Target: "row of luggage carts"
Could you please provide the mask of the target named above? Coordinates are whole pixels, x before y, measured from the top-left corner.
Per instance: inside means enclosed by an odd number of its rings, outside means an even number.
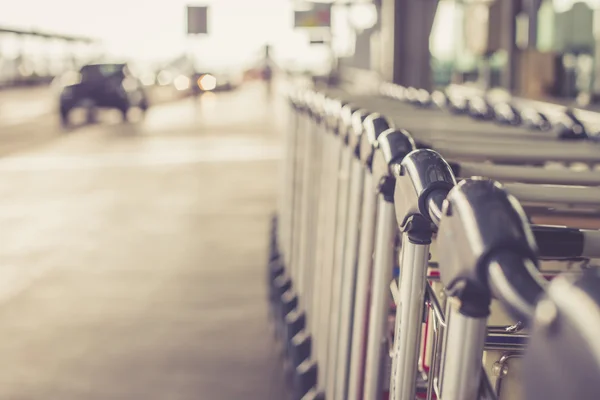
[[[268,270],[269,298],[275,332],[294,399],[367,400],[582,399],[600,399],[600,274],[595,263],[600,257],[600,147],[589,127],[569,111],[541,111],[525,103],[491,102],[482,97],[418,90],[387,84],[376,94],[352,94],[339,89],[294,89],[288,93],[290,117],[286,135],[279,208],[272,227]]]

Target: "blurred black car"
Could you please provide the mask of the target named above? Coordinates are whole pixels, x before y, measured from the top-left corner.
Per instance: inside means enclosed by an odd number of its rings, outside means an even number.
[[[69,113],[76,108],[82,108],[88,111],[88,121],[95,118],[95,113],[98,108],[118,109],[126,122],[128,117],[128,111],[136,106],[145,112],[149,106],[148,97],[143,85],[138,78],[133,75],[125,63],[106,64],[92,64],[83,66],[77,74],[72,74],[64,80],[60,94],[60,117],[63,125],[69,125]]]

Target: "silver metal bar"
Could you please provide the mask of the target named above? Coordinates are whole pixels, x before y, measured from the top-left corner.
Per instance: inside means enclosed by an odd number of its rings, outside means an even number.
[[[310,274],[309,270],[311,267],[311,242],[314,235],[312,220],[312,215],[315,205],[313,200],[316,188],[315,182],[319,175],[315,174],[318,161],[319,150],[316,144],[319,136],[315,129],[309,129],[306,133],[304,148],[302,194],[301,203],[297,206],[301,207],[299,247],[298,254],[298,266],[297,281],[295,282],[297,293],[299,297],[299,304],[307,304],[307,295],[306,276]]]
[[[546,145],[542,146],[523,146],[523,142],[504,143],[491,146],[485,142],[477,143],[456,143],[449,140],[436,140],[432,145],[433,149],[440,153],[450,160],[458,158],[462,160],[483,161],[492,160],[496,162],[506,162],[520,164],[542,163],[551,161],[562,162],[600,163],[600,152],[598,152],[597,145],[588,143],[550,142],[553,146]]]
[[[441,400],[477,400],[482,374],[482,359],[486,334],[487,318],[470,318],[461,314],[459,310],[460,305],[455,297],[447,300],[446,325],[443,342],[443,351],[440,372],[440,381]]]
[[[321,307],[320,306],[322,291],[322,276],[324,272],[322,267],[325,250],[325,241],[327,233],[327,228],[329,205],[332,194],[331,175],[333,174],[332,157],[332,138],[325,133],[319,132],[318,134],[322,136],[322,166],[320,188],[317,228],[317,239],[315,251],[315,259],[313,275],[313,280],[311,284],[312,290],[312,302],[310,318],[310,326],[312,326],[312,341],[313,349],[317,349],[319,328],[319,323]]]
[[[309,140],[312,134],[311,124],[307,124],[304,130],[300,132],[297,143],[296,157],[296,164],[294,181],[295,183],[293,205],[293,245],[291,253],[290,273],[295,293],[299,295],[299,289],[301,269],[301,262],[302,256],[301,251],[303,243],[302,240],[304,225],[303,210],[306,197],[306,191],[305,184],[307,180],[308,169],[310,165],[308,161],[310,154]]]
[[[377,205],[372,173],[366,171],[364,177],[364,186],[362,202],[361,222],[357,268],[354,308],[354,317],[352,323],[352,332],[350,358],[350,370],[348,380],[348,400],[359,400],[362,396],[364,380],[364,355],[367,333],[366,326],[368,315],[368,305],[370,282],[373,258],[375,223],[377,212]]]
[[[302,282],[304,301],[303,303],[307,316],[312,316],[314,287],[313,286],[316,262],[316,254],[319,243],[320,223],[319,217],[322,200],[324,195],[323,190],[324,184],[322,180],[323,172],[326,167],[324,163],[324,135],[317,131],[313,131],[313,151],[310,188],[309,187],[310,194],[307,212],[308,224],[306,232],[307,235],[306,246],[303,250],[303,262],[302,266],[303,270]],[[312,326],[310,318],[306,318],[306,329],[310,331]]]
[[[383,346],[386,338],[385,329],[390,302],[389,284],[392,278],[394,262],[394,241],[397,228],[394,205],[384,199],[382,195],[378,195],[378,213],[376,231],[374,260],[372,278],[367,341],[367,347],[365,363],[365,381],[363,395],[363,400],[379,400],[382,392],[381,384],[382,378],[381,373]]]
[[[459,174],[461,178],[469,178],[475,176],[483,176],[505,182],[518,182],[534,184],[580,185],[581,186],[600,186],[600,172],[596,171],[575,171],[567,169],[561,170],[533,167],[502,165],[493,165],[480,163],[460,162],[460,167]]]
[[[319,366],[318,371],[318,387],[319,391],[324,391],[327,376],[328,352],[328,343],[331,314],[331,290],[333,275],[334,253],[334,249],[336,233],[336,220],[337,214],[336,209],[339,192],[338,188],[339,184],[338,176],[339,172],[342,144],[338,138],[331,135],[327,135],[332,142],[331,146],[332,152],[329,156],[331,157],[331,179],[330,187],[331,195],[326,210],[325,217],[327,220],[324,233],[324,238],[323,257],[321,266],[322,272],[321,279],[320,300],[319,305],[320,309],[319,313],[318,340],[317,354]]]
[[[394,348],[394,370],[395,376],[391,377],[393,392],[390,396],[390,400],[414,400],[416,396],[416,387],[417,369],[419,357],[421,330],[423,319],[425,296],[427,281],[426,277],[429,254],[429,245],[417,244],[410,241],[407,234],[402,235],[402,249],[400,263],[400,286],[399,290],[400,300],[396,310],[396,328]]]
[[[333,399],[335,390],[335,380],[337,365],[337,355],[339,336],[341,296],[344,260],[347,230],[350,181],[352,154],[351,150],[348,146],[342,145],[338,193],[336,231],[335,235],[333,269],[332,276],[329,339],[329,348],[327,360],[328,369],[326,372],[326,388],[325,392],[326,398]]]
[[[600,188],[592,187],[569,186],[551,185],[537,185],[518,183],[507,183],[502,185],[513,195],[522,202],[528,202],[552,204],[561,204],[585,206],[590,206],[600,208]]]
[[[348,211],[348,218],[346,234],[346,242],[343,269],[340,311],[339,337],[338,344],[335,380],[334,400],[346,400],[348,396],[348,377],[350,365],[350,349],[352,338],[352,322],[354,318],[355,287],[356,283],[359,231],[359,222],[361,217],[362,197],[364,188],[364,170],[359,160],[352,158]]]
[[[298,112],[292,109],[291,111],[291,124],[290,129],[286,138],[286,161],[284,164],[284,189],[281,213],[280,241],[285,265],[288,266],[290,262],[290,256],[292,240],[292,227],[294,178],[296,162],[296,149],[297,139],[304,124],[308,123],[305,116],[300,115]]]

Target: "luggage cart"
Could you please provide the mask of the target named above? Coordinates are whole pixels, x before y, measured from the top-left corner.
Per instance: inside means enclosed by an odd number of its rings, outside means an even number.
[[[544,290],[544,280],[536,268],[537,263],[534,233],[527,223],[525,213],[516,200],[496,183],[488,180],[469,180],[463,182],[451,191],[444,204],[432,204],[433,214],[440,216],[439,229],[437,237],[439,250],[445,256],[440,259],[440,276],[448,294],[443,337],[440,350],[439,375],[433,379],[438,397],[444,399],[477,399],[479,395],[481,364],[486,335],[486,324],[491,298],[496,297],[517,320],[527,322]],[[537,236],[538,244],[544,238],[555,248],[562,248],[563,255],[580,256],[598,256],[598,248],[574,248],[569,243],[570,230],[555,229],[545,236]],[[590,239],[597,244],[597,231],[590,233]],[[582,239],[585,244],[585,233],[580,232]]]
[[[372,376],[370,377],[375,376],[375,374],[369,373],[365,374],[368,376]]]
[[[333,204],[340,205],[342,207],[336,207],[338,213],[334,219],[333,226],[334,232],[339,232],[339,234],[330,235],[333,239],[334,246],[331,246],[334,252],[331,257],[333,257],[331,267],[333,268],[330,273],[337,273],[337,276],[340,280],[339,284],[333,294],[333,296],[327,296],[326,301],[332,303],[327,314],[331,315],[329,319],[316,320],[322,323],[319,328],[327,330],[330,334],[321,334],[316,336],[326,336],[325,343],[328,343],[329,348],[326,355],[322,351],[317,359],[329,359],[329,365],[324,377],[320,379],[326,383],[324,383],[326,392],[331,396],[332,395],[338,398],[343,398],[345,390],[350,395],[352,391],[352,384],[349,389],[344,383],[344,380],[348,381],[348,379],[344,379],[345,372],[339,372],[344,369],[338,366],[341,365],[348,364],[338,361],[343,359],[348,355],[343,350],[344,346],[340,340],[339,346],[332,346],[336,336],[341,336],[335,334],[334,331],[337,330],[344,332],[343,327],[347,326],[344,315],[348,315],[348,312],[352,312],[354,316],[359,312],[361,307],[343,307],[349,302],[342,301],[341,299],[347,299],[348,294],[348,290],[343,288],[352,287],[351,283],[353,279],[353,273],[346,274],[346,271],[351,270],[351,268],[346,267],[346,264],[351,265],[353,257],[361,258],[361,254],[366,257],[371,257],[372,251],[362,251],[363,243],[373,241],[372,233],[366,241],[360,240],[360,249],[356,255],[352,257],[352,247],[348,245],[350,244],[353,237],[358,237],[358,232],[351,233],[351,229],[346,229],[345,233],[343,228],[344,224],[348,227],[355,225],[350,223],[352,214],[356,216],[356,212],[351,210],[356,210],[356,206],[351,205],[357,203],[358,196],[356,194],[352,195],[352,193],[360,193],[360,190],[356,189],[361,184],[355,185],[355,192],[352,189],[353,182],[360,180],[355,177],[360,176],[360,174],[352,172],[350,180],[345,187],[341,190],[342,196],[335,194],[338,196],[336,200]],[[349,135],[341,140],[337,141],[342,144],[341,150],[342,149],[351,147],[352,138],[367,137],[364,133],[357,133],[355,132],[365,131],[367,126],[371,126],[371,131],[373,132],[373,124],[369,125],[369,119],[365,117],[365,112],[357,113],[356,117],[352,118],[352,124],[353,128],[351,129],[352,135]],[[372,140],[364,140],[365,143],[364,152],[360,152],[361,159],[365,162],[363,154],[374,153],[373,147],[375,147],[375,154],[377,154],[377,149],[381,147],[380,143]],[[391,124],[379,115],[370,117],[370,120],[380,121],[378,123],[386,124],[379,126],[377,133],[371,134],[371,137],[376,137],[382,133],[383,129]],[[364,187],[368,187],[366,181],[370,178],[372,179],[374,165],[373,156],[371,155],[371,160],[368,162],[369,156],[366,157],[367,166],[371,169],[365,174],[363,181]],[[377,382],[381,379],[380,375],[373,379],[374,374],[367,374],[369,380],[365,383],[369,386],[365,386],[365,390],[368,387],[380,387],[379,383],[374,384],[373,382]],[[304,211],[300,212],[300,217],[295,218],[303,222],[306,217],[306,198],[309,196],[302,190],[302,204],[305,204]],[[462,165],[454,165],[453,167],[461,167],[464,171],[470,168],[471,172],[482,165],[471,163],[466,168]],[[366,206],[364,200],[368,198],[367,190],[363,190],[364,195],[363,198],[362,211],[366,208],[369,209],[377,208],[372,206],[368,208],[368,201]],[[316,305],[320,303],[316,296],[320,294],[327,293],[326,290],[317,290],[315,295],[312,296],[313,302]],[[300,274],[307,273],[310,269],[306,267],[305,262],[300,262]],[[366,217],[367,221],[367,224],[362,224],[362,227],[369,226],[369,222],[367,216],[370,214],[362,212],[361,215],[363,222]],[[369,368],[381,371],[381,367],[373,367],[374,362],[372,361],[377,357],[373,357],[367,365],[370,365]],[[306,230],[300,229],[300,241],[304,240],[306,243]],[[325,289],[332,284],[338,284],[338,279],[329,279],[329,282],[326,282]],[[349,167],[348,158],[341,165],[345,166],[341,171],[348,171]],[[385,251],[390,254],[389,248],[387,249],[379,249],[379,254],[386,254]],[[403,132],[396,131],[395,133],[398,137],[402,136],[406,137],[407,135]],[[370,229],[362,230],[361,228],[360,235],[361,239]],[[363,271],[359,268],[357,272],[359,276],[362,271],[364,276],[367,269]],[[307,245],[303,243],[298,251],[302,254],[302,249]],[[352,334],[350,338],[351,343],[355,340],[356,335]],[[303,284],[306,288],[301,290],[301,293],[306,291],[310,285]],[[332,375],[335,375],[334,384],[330,385]],[[332,318],[336,314],[341,315],[339,320]],[[358,290],[356,294],[357,304],[360,305],[358,301],[359,295]],[[355,329],[359,324],[354,324],[352,331],[354,334]],[[385,260],[385,257],[381,256],[375,258],[375,260],[380,259]],[[589,176],[588,180],[593,182],[594,176]],[[355,357],[356,352],[351,352],[351,356],[349,358]],[[350,372],[352,372],[352,360],[350,360]],[[331,178],[324,178],[322,179],[331,182]],[[378,324],[373,325],[369,325],[370,329],[373,326],[382,326]],[[314,282],[321,283],[325,280],[317,280]],[[371,220],[370,224],[373,225],[374,218],[370,218]],[[343,155],[345,151],[339,151],[340,155]],[[369,348],[374,349],[372,342]],[[377,191],[382,189],[376,185]],[[327,267],[327,265],[321,263],[322,267]],[[563,174],[566,180],[568,174]],[[361,280],[354,275],[354,276],[357,281]],[[370,318],[375,318],[371,313]],[[323,174],[323,178],[327,176],[327,174]],[[346,151],[347,155],[352,153]],[[338,183],[339,179],[336,179],[336,184]],[[539,172],[536,168],[535,173]],[[305,183],[304,188],[308,187]],[[318,250],[317,255],[321,254]],[[337,190],[335,191],[339,193],[341,191]],[[300,223],[301,228],[303,223],[301,222]],[[320,262],[314,265],[320,265]],[[370,337],[379,337],[377,335]],[[352,111],[348,114],[352,115]],[[370,161],[371,165],[367,165]],[[306,178],[306,174],[302,177]],[[389,269],[385,272],[389,273]],[[319,306],[315,309],[319,310]],[[341,379],[337,378],[341,375]],[[329,379],[325,379],[325,377],[329,377]],[[353,167],[357,164],[353,161],[351,162],[356,164]],[[542,178],[538,177],[538,179],[544,179]],[[381,182],[376,180],[375,180],[375,182]],[[302,293],[301,297],[305,295]],[[357,172],[360,169],[356,169]],[[371,176],[369,178],[369,172]],[[320,232],[323,230],[317,230]],[[383,280],[379,280],[381,283]],[[379,317],[381,321],[381,316],[379,316]],[[348,318],[351,320],[354,318]],[[391,252],[393,258],[393,251],[392,253]],[[352,383],[351,378],[350,381]]]
[[[291,307],[284,310],[290,345],[290,353],[294,367],[301,367],[298,381],[298,396],[304,395],[309,387],[315,386],[312,380],[316,380],[317,362],[319,363],[319,374],[324,375],[327,371],[327,359],[329,355],[329,329],[331,296],[322,296],[322,292],[328,294],[331,285],[337,281],[331,276],[333,264],[340,264],[345,236],[345,229],[336,229],[345,221],[348,196],[348,181],[350,153],[341,151],[342,147],[336,137],[325,133],[338,133],[338,124],[341,102],[333,102],[334,106],[326,117],[327,130],[320,132],[318,126],[313,126],[313,131],[306,134],[315,136],[312,140],[316,145],[305,149],[306,158],[312,166],[306,166],[304,178],[307,182],[303,191],[304,211],[300,221],[312,217],[308,209],[308,201],[314,206],[318,205],[318,218],[316,224],[304,223],[300,237],[303,242],[300,252],[315,252],[314,259],[309,257],[307,262],[300,254],[299,271],[296,277],[300,282],[301,295],[305,298],[306,308],[312,310],[308,319],[302,311],[291,312],[299,303],[293,303]],[[313,161],[318,160],[321,156],[310,156],[316,149],[322,153],[320,185],[314,185],[317,181]],[[315,360],[306,360],[312,352]],[[326,382],[324,376],[319,381]],[[347,130],[342,133],[347,137]],[[311,334],[306,330],[311,327]],[[324,308],[322,302],[327,303]],[[313,362],[311,366],[307,361]]]
[[[396,291],[397,304],[396,332],[393,351],[395,359],[390,399],[414,399],[416,392],[417,365],[420,351],[419,340],[426,287],[427,257],[418,255],[428,254],[428,240],[403,240],[401,263],[400,289]],[[396,181],[395,204],[399,227],[405,225],[408,217],[417,217],[423,221],[421,233],[427,233],[422,237],[431,238],[433,228],[430,223],[438,224],[440,216],[439,209],[432,206],[442,203],[451,186],[452,176],[450,168],[435,152],[427,150],[419,150],[408,155],[395,171],[399,171]],[[576,254],[558,253],[556,248],[546,249],[551,255],[563,257],[584,255],[594,257],[600,256],[600,246],[595,247],[585,249]],[[542,187],[541,191],[528,197],[538,201],[547,200]],[[598,246],[598,231],[587,232],[588,240],[592,240]],[[445,177],[446,185],[441,185],[437,182],[429,183],[430,176],[441,178]],[[583,243],[583,231],[576,231],[577,244]],[[571,193],[570,203],[578,199],[577,194]],[[561,239],[569,239],[568,234],[576,232],[570,231],[561,236]],[[439,319],[433,327],[435,331],[440,323]],[[450,258],[445,252],[441,259]],[[464,237],[454,237],[459,242]],[[439,309],[436,314],[439,318],[441,314]],[[543,233],[553,232],[546,229]],[[570,242],[562,240],[566,245]],[[548,238],[547,234],[541,238]],[[444,186],[439,188],[434,185]],[[568,247],[572,251],[574,247]]]
[[[580,110],[572,110],[565,107],[537,101],[516,98],[506,95],[489,95],[477,90],[470,90],[464,87],[450,86],[444,92],[436,91],[430,94],[426,91],[386,83],[382,85],[381,92],[385,97],[394,98],[422,108],[429,108],[434,107],[446,109],[455,114],[468,115],[476,120],[493,121],[501,125],[522,126],[526,128],[543,131],[550,131],[559,138],[572,140],[587,139],[597,140],[597,135],[589,133],[586,124],[594,125],[596,116]]]

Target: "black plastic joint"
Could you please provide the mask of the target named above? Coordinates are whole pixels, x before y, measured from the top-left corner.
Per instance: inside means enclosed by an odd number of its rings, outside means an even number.
[[[575,228],[536,225],[532,227],[536,242],[538,246],[541,257],[554,259],[561,258],[570,259],[580,257],[583,253],[585,240],[583,232]]]
[[[285,270],[283,264],[279,258],[270,261],[268,265],[268,269],[269,279],[270,282],[274,282],[277,278],[283,274]]]
[[[490,292],[487,288],[487,286],[478,286],[474,284],[467,284],[461,291],[460,299],[461,301],[459,309],[459,313],[470,318],[484,318],[490,316],[490,308],[492,296]]]
[[[414,150],[416,146],[412,137],[407,131],[403,130],[388,129],[379,135],[378,140],[378,145],[374,153],[372,163],[372,170],[374,181],[378,183],[378,190],[388,202],[393,202],[393,196],[395,184],[395,177],[392,171],[392,165],[401,163],[405,156]]]
[[[282,299],[281,298],[287,291],[291,289],[292,285],[292,281],[291,280],[286,274],[282,274],[275,279],[274,284],[275,292],[278,299]]]
[[[404,158],[400,165],[393,168],[396,183],[394,193],[394,201],[397,221],[399,226],[405,226],[405,220],[414,215],[420,215],[429,221],[433,222],[430,217],[428,203],[429,194],[435,191],[449,191],[457,184],[449,164],[435,151],[423,149],[411,152]]]
[[[465,311],[474,316],[478,307],[476,303],[484,301],[492,295],[488,283],[488,268],[492,259],[500,254],[516,254],[534,261],[537,250],[533,234],[527,222],[527,217],[518,202],[501,187],[497,182],[485,179],[469,179],[461,182],[446,196],[436,242],[439,253],[444,255],[439,262],[441,280],[450,296],[459,297]]]
[[[290,357],[290,361],[295,368],[302,364],[305,361],[309,359],[311,354],[312,348],[312,337],[307,331],[303,330],[294,336],[290,342],[290,349],[289,353]]]
[[[306,361],[299,365],[296,370],[296,375],[294,381],[294,398],[299,400],[303,398],[306,394],[316,386],[317,382],[318,367],[316,363],[307,359]]]
[[[296,309],[298,305],[298,297],[291,288],[281,296],[281,319],[284,320],[289,313]]]
[[[393,127],[393,123],[383,116],[378,113],[373,113],[366,117],[363,123],[364,133],[361,137],[360,144],[360,159],[363,163],[365,165],[370,168],[372,163],[373,156],[375,151],[379,145],[378,139],[381,134],[387,130]]]
[[[435,228],[429,220],[419,214],[415,214],[408,217],[400,228],[402,232],[406,233],[408,238],[411,243],[421,245],[426,245],[431,243],[433,234]]]
[[[304,329],[306,325],[306,313],[297,309],[288,314],[285,318],[286,330],[286,342],[291,343],[294,337]]]

